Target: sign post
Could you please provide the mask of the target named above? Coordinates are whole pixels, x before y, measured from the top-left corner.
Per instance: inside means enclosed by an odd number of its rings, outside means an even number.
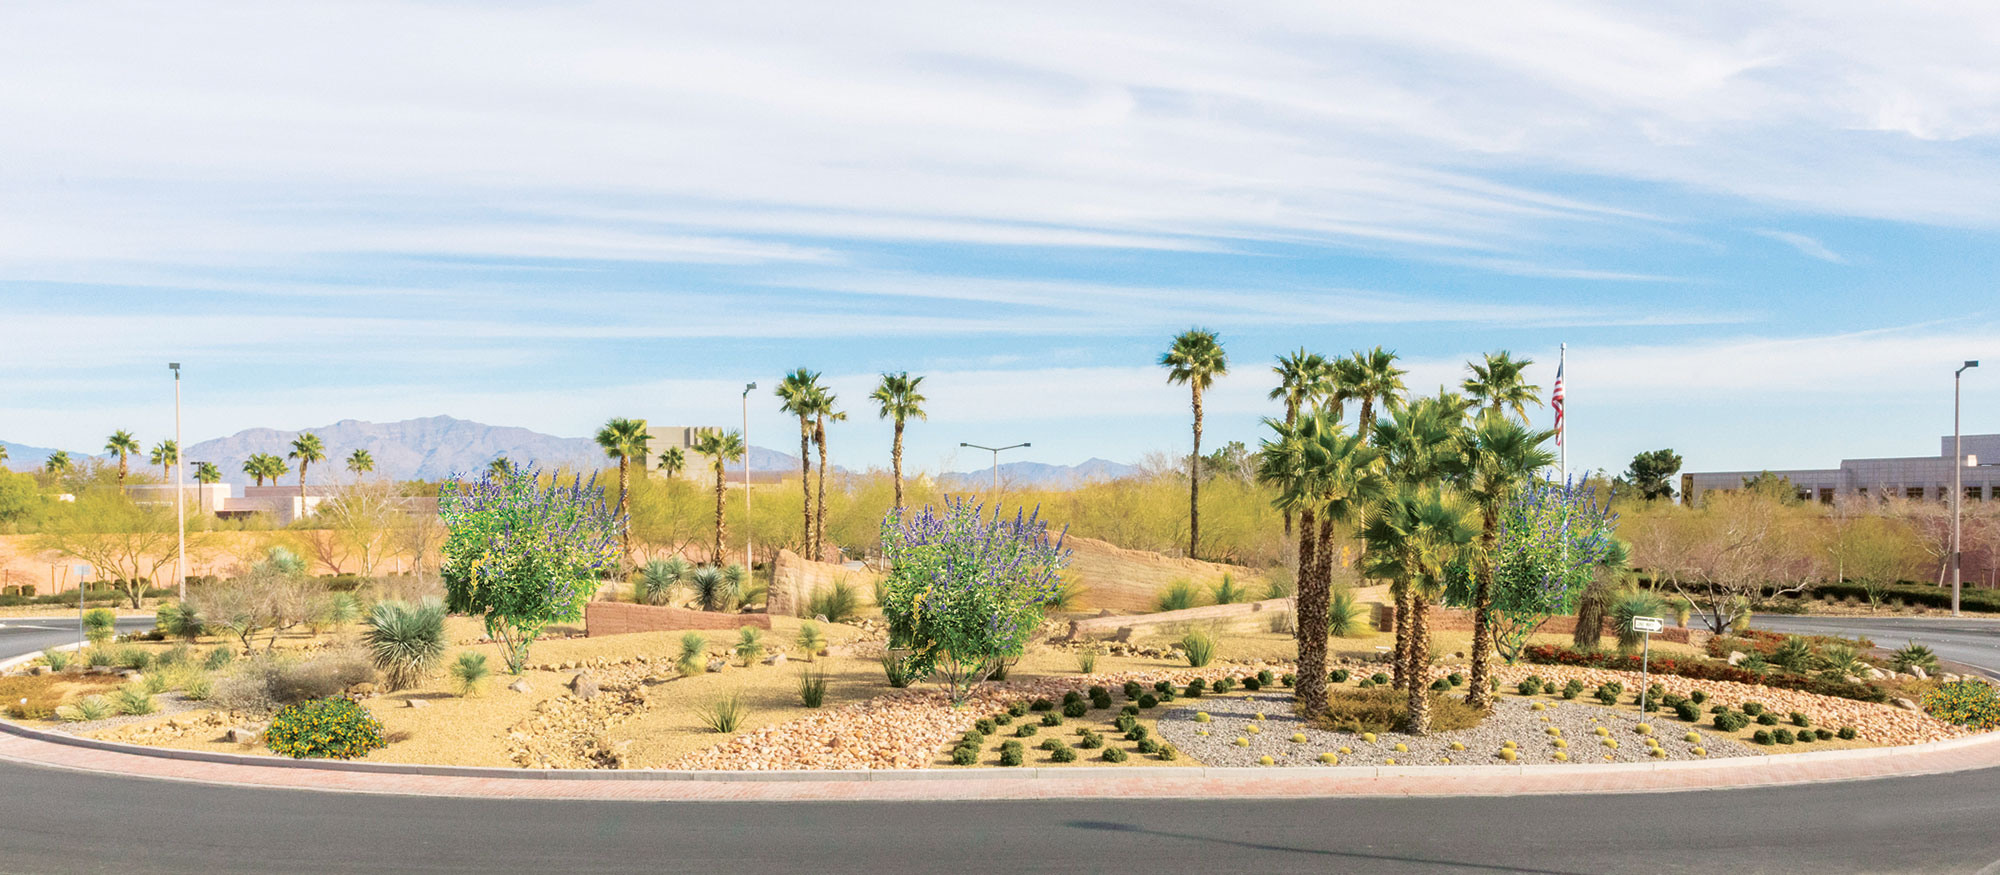
[[[1664,622],[1661,618],[1641,616],[1636,616],[1631,619],[1631,630],[1645,634],[1642,650],[1642,678],[1639,702],[1642,712],[1641,717],[1642,721],[1646,710],[1649,685],[1649,654],[1651,633],[1660,632],[1664,627]]]

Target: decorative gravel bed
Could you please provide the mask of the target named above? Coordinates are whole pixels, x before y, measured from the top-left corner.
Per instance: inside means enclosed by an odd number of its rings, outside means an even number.
[[[1544,710],[1536,711],[1529,700],[1506,697],[1496,704],[1495,712],[1477,727],[1417,737],[1400,733],[1381,733],[1372,744],[1358,734],[1320,730],[1291,715],[1288,691],[1224,697],[1205,697],[1159,716],[1158,734],[1195,759],[1210,766],[1257,766],[1268,755],[1275,765],[1328,765],[1320,757],[1332,752],[1340,765],[1506,764],[1499,754],[1507,740],[1516,743],[1516,763],[1558,763],[1557,752],[1565,753],[1570,763],[1638,762],[1654,760],[1636,715],[1577,701],[1543,702]],[[1756,751],[1731,739],[1701,734],[1706,757],[1692,753],[1697,744],[1685,740],[1689,725],[1670,719],[1650,721],[1654,737],[1672,760],[1750,756]],[[1548,733],[1550,726],[1560,730],[1560,737]],[[1400,742],[1407,751],[1394,750]]]

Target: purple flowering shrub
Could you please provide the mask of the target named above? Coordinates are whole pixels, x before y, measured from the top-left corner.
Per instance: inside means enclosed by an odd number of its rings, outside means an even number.
[[[891,645],[911,650],[906,669],[912,676],[938,675],[948,688],[954,703],[962,703],[972,690],[1010,660],[1018,659],[1043,616],[1043,606],[1056,594],[1069,553],[1035,513],[1005,518],[997,507],[987,516],[982,505],[967,498],[947,498],[941,508],[929,507],[914,513],[893,509],[883,522],[882,547],[891,567],[881,607],[889,622]]]
[[[450,480],[440,489],[439,514],[446,529],[442,568],[449,610],[483,617],[489,636],[501,643],[509,671],[522,672],[532,643],[548,624],[580,620],[584,606],[596,592],[601,574],[616,567],[621,520],[610,510],[595,482],[576,478],[567,483],[551,478],[545,482],[536,471],[512,469],[505,473],[486,472],[478,481]]]
[[[1548,479],[1529,480],[1500,511],[1500,527],[1493,560],[1492,626],[1496,650],[1509,664],[1517,661],[1529,637],[1552,616],[1574,613],[1579,597],[1604,563],[1622,560],[1622,547],[1614,538],[1618,518],[1598,506],[1593,492],[1581,483]],[[1453,568],[1446,602],[1462,606],[1471,606],[1470,563]]]

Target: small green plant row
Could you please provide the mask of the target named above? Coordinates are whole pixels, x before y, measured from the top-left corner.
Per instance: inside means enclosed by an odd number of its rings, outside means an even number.
[[[1107,745],[1104,735],[1085,726],[1075,730],[1078,739],[1074,747],[1062,738],[1055,736],[1046,737],[1036,746],[1050,754],[1051,761],[1059,763],[1075,762],[1078,758],[1078,750],[1101,750],[1098,758],[1111,763],[1127,762],[1129,754],[1121,747]],[[1127,740],[1135,742],[1134,749],[1140,754],[1154,756],[1165,762],[1178,759],[1178,751],[1170,744],[1153,736],[1129,715],[1121,715],[1120,725]],[[954,765],[977,765],[989,734],[976,727],[964,734],[952,750],[951,760]],[[1016,738],[1002,741],[998,749],[1000,766],[1019,766],[1025,763],[1025,748],[1019,738],[1035,735],[1036,725],[1024,724],[1015,731]]]
[[[1719,703],[1709,709],[1715,728],[1731,732],[1744,728],[1752,722],[1774,727],[1784,721],[1801,728],[1811,727],[1810,715],[1795,711],[1781,717],[1757,701],[1745,701],[1737,711]],[[1703,712],[1701,706],[1710,698],[1707,692],[1697,689],[1685,695],[1667,692],[1661,684],[1650,684],[1643,697],[1635,693],[1630,700],[1632,704],[1642,704],[1647,712],[1671,710],[1678,719],[1691,723],[1701,722]],[[1516,691],[1523,696],[1546,694],[1574,700],[1582,694],[1586,686],[1574,678],[1561,688],[1532,674],[1517,685]],[[1592,692],[1592,697],[1604,705],[1617,705],[1626,694],[1622,683],[1611,681],[1601,685]],[[1842,738],[1854,738],[1852,727],[1846,727]]]
[[[1763,745],[1805,743],[1827,740],[1837,737],[1841,739],[1851,739],[1856,736],[1853,727],[1844,727],[1837,732],[1826,728],[1810,729],[1801,729],[1794,733],[1791,729],[1757,730],[1751,738],[1756,744]]]

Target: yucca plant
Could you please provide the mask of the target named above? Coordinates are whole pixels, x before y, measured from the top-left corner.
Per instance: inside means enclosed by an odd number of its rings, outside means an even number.
[[[443,658],[447,644],[444,632],[445,607],[435,598],[426,598],[413,605],[394,601],[378,603],[364,623],[363,641],[369,649],[373,665],[381,671],[390,690],[403,689],[415,685],[434,671]]]
[[[1793,635],[1788,637],[1776,647],[1768,658],[1769,662],[1782,668],[1787,671],[1796,673],[1808,670],[1814,662],[1814,655],[1810,643],[1800,636]]]
[[[1892,656],[1896,668],[1899,672],[1910,673],[1912,668],[1921,667],[1927,672],[1935,672],[1939,667],[1939,660],[1931,648],[1910,640],[1906,646],[1895,651]]]
[[[685,632],[680,641],[680,650],[676,664],[677,671],[685,678],[703,673],[706,669],[708,650],[708,640],[698,632]]]
[[[153,713],[157,708],[151,694],[143,687],[128,685],[113,692],[110,697],[111,704],[120,715],[141,715]]]
[[[185,602],[177,602],[160,606],[156,612],[156,627],[168,636],[191,641],[200,637],[205,632],[205,625],[195,606]]]
[[[460,652],[450,671],[460,696],[474,696],[480,692],[484,682],[492,674],[486,655],[476,651],[467,650]]]
[[[740,628],[738,639],[733,649],[737,657],[741,659],[746,667],[763,653],[762,632],[755,627],[746,627]]]
[[[1204,667],[1212,661],[1217,643],[1213,635],[1203,630],[1190,630],[1179,642],[1191,667]]]
[[[345,626],[358,620],[362,613],[362,604],[352,593],[340,592],[325,600],[321,618],[327,625],[337,628]]]
[[[1267,600],[1293,597],[1296,590],[1295,582],[1288,569],[1281,567],[1276,569],[1267,577],[1263,597]]]
[[[116,713],[113,704],[102,696],[92,695],[83,698],[72,704],[61,706],[56,709],[57,717],[67,722],[86,722],[107,719]]]
[[[67,651],[50,648],[43,651],[42,656],[45,663],[50,667],[51,671],[59,672],[63,671],[69,666],[71,659],[71,654]]]
[[[747,715],[747,709],[738,694],[731,693],[713,700],[698,708],[698,716],[704,726],[716,733],[734,733],[739,729]]]
[[[693,594],[696,606],[702,611],[724,611],[732,604],[737,593],[724,570],[716,566],[703,566],[693,570],[688,577],[688,584]]]
[[[634,602],[653,605],[665,605],[671,602],[674,589],[682,585],[690,573],[691,565],[680,557],[651,560],[643,567],[634,582]]]
[[[803,706],[810,708],[818,708],[823,705],[828,686],[827,674],[822,670],[807,670],[800,675],[799,693]]]
[[[1183,610],[1195,606],[1198,598],[1198,591],[1191,581],[1177,580],[1170,583],[1157,599],[1156,606],[1159,611]]]
[[[1328,629],[1330,636],[1342,638],[1354,637],[1366,634],[1371,630],[1364,614],[1364,609],[1358,602],[1350,588],[1343,586],[1332,589],[1329,595],[1329,620]]]
[[[817,655],[826,645],[826,640],[817,623],[810,621],[806,621],[801,624],[796,641],[808,661],[816,661]]]
[[[1220,580],[1211,590],[1215,603],[1219,605],[1232,604],[1243,601],[1247,598],[1248,594],[1244,588],[1236,584],[1230,574],[1225,573]]]

